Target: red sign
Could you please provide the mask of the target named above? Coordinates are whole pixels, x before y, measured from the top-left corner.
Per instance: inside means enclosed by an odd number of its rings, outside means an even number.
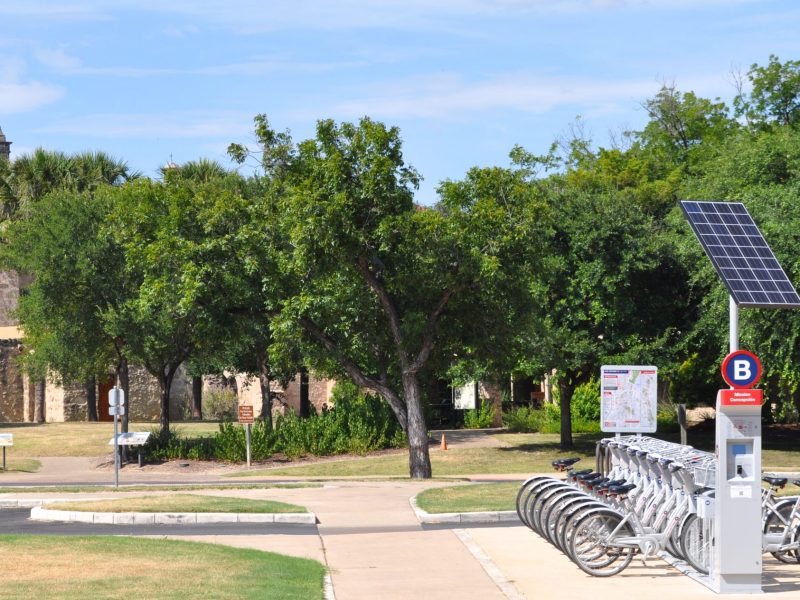
[[[756,355],[751,352],[744,350],[737,350],[727,355],[723,361],[721,367],[721,373],[723,378],[727,384],[734,388],[740,389],[751,388],[757,383],[761,376],[762,372],[762,366],[760,361]]]
[[[254,410],[252,405],[238,405],[238,421],[242,424],[254,424]]]
[[[759,389],[725,389],[719,391],[720,397],[720,404],[724,406],[761,406],[763,403],[763,390]]]

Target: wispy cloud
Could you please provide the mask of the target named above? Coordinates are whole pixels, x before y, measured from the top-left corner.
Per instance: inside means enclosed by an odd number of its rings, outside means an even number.
[[[245,32],[291,28],[314,29],[341,29],[386,28],[404,29],[429,28],[434,25],[448,27],[451,19],[478,17],[487,18],[515,17],[521,15],[571,14],[604,11],[652,10],[691,10],[735,4],[756,3],[762,0],[464,0],[339,0],[306,0],[300,3],[295,0],[175,0],[120,0],[110,3],[105,0],[75,0],[67,4],[54,0],[29,0],[25,2],[11,2],[0,5],[0,16],[33,17],[41,19],[103,20],[115,18],[122,11],[145,12],[196,18],[211,24],[229,26]],[[167,33],[191,33],[185,29],[165,29]]]
[[[593,109],[608,112],[640,100],[657,91],[659,85],[652,80],[596,81],[536,75],[512,72],[481,81],[469,82],[456,75],[417,78],[380,86],[366,91],[362,97],[340,102],[333,109],[336,114],[350,118],[367,114],[388,118],[443,118],[491,110],[509,110],[531,113],[543,113],[561,106]]]
[[[278,56],[255,56],[245,61],[195,67],[156,67],[110,66],[102,67],[87,65],[79,58],[68,54],[62,49],[49,49],[39,48],[34,51],[34,58],[42,64],[59,73],[69,75],[100,76],[130,78],[185,75],[194,76],[252,76],[275,72],[286,72],[308,74],[328,72],[361,67],[369,63],[368,59],[324,62],[300,61]]]
[[[163,139],[208,138],[220,137],[227,140],[246,135],[252,130],[252,114],[229,111],[214,112],[210,111],[188,111],[169,113],[148,113],[128,114],[100,113],[59,120],[35,129],[37,133],[54,133],[103,138],[142,138]]]
[[[36,82],[19,83],[13,82],[0,82],[0,114],[7,114],[27,112],[56,101],[64,95],[64,91],[62,87]]]

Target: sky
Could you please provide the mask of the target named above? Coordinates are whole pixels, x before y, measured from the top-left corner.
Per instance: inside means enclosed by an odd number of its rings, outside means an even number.
[[[104,150],[146,176],[158,177],[160,166],[208,157],[234,169],[225,152],[231,141],[253,145],[253,116],[263,112],[277,130],[290,130],[296,141],[312,137],[318,118],[353,121],[366,116],[400,128],[405,158],[424,177],[415,199],[422,204],[434,204],[439,181],[461,179],[472,166],[508,166],[508,152],[517,144],[538,155],[579,127],[595,146],[610,147],[622,131],[640,129],[648,119],[641,105],[665,83],[710,98],[733,99],[732,73],[746,73],[753,63],[764,65],[773,53],[783,60],[800,60],[800,3],[790,0],[55,0],[0,0],[0,127],[12,144],[12,158],[41,147],[68,152]]]

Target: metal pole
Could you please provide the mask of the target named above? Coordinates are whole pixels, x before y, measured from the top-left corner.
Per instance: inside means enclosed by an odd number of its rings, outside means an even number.
[[[246,453],[247,467],[249,468],[251,465],[251,424],[247,422],[246,427]]]
[[[6,448],[7,447],[3,446],[3,471],[5,471],[7,470],[6,465]]]
[[[119,487],[119,458],[118,435],[118,416],[116,413],[114,416],[114,446],[115,468],[115,487]],[[117,405],[116,409],[117,411],[119,407]]]
[[[733,352],[739,349],[738,340],[739,336],[738,319],[738,306],[732,296],[729,296],[729,317],[730,321],[729,332],[729,352]]]

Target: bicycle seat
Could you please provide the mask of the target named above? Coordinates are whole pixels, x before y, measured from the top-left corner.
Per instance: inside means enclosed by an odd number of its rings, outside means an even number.
[[[568,467],[582,460],[578,457],[571,457],[569,458],[561,458],[553,460],[551,464],[552,466],[557,468],[564,467]]]
[[[788,478],[781,478],[777,477],[763,476],[762,480],[770,484],[771,486],[779,488],[784,488],[787,482],[788,482]]]
[[[576,479],[579,477],[592,473],[592,469],[586,469],[579,471],[575,471],[571,473],[571,478]]]
[[[602,474],[594,472],[589,472],[589,473],[577,476],[578,481],[586,482],[590,480],[598,479],[602,478]]]
[[[621,495],[626,494],[637,487],[635,484],[625,484],[627,485],[613,486],[608,488],[608,492],[611,494],[617,494]]]
[[[626,480],[619,479],[621,480],[612,480],[597,484],[594,485],[594,488],[599,491],[600,490],[604,490],[612,487],[624,485]]]

